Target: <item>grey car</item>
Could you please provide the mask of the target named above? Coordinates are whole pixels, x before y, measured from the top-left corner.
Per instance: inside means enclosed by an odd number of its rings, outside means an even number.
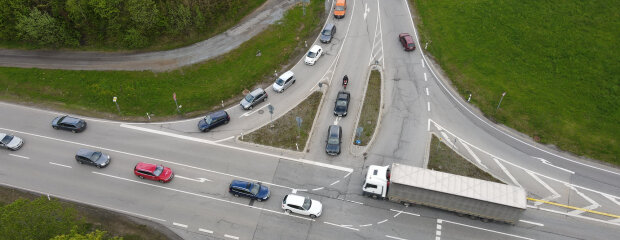
[[[326,147],[325,149],[327,154],[330,155],[334,156],[340,154],[341,150],[341,144],[342,130],[340,126],[336,125],[330,125],[328,129],[328,135],[326,143]]]
[[[80,163],[81,164],[87,164],[95,166],[98,168],[106,167],[110,162],[110,156],[99,151],[97,151],[86,149],[79,149],[75,156],[76,161]]]
[[[248,110],[252,109],[255,106],[259,103],[262,102],[266,101],[268,95],[262,88],[258,88],[248,94],[241,100],[240,104],[243,109]]]
[[[320,41],[323,43],[330,43],[332,40],[336,32],[336,26],[332,23],[328,23],[322,31],[321,30]]]

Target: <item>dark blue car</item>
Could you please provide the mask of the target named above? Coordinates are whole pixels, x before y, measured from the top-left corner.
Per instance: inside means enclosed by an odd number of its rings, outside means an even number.
[[[227,112],[222,110],[223,111],[218,111],[211,113],[207,115],[199,121],[198,126],[199,130],[203,132],[209,131],[210,130],[221,125],[226,124],[230,121],[230,117]]]
[[[74,133],[81,132],[85,130],[87,125],[85,121],[81,119],[68,116],[64,116],[56,117],[52,122],[52,127],[55,129],[59,129],[72,131]]]
[[[270,195],[270,190],[266,187],[261,185],[261,183],[254,183],[238,180],[233,180],[229,187],[229,192],[236,197],[244,196],[249,198],[254,199],[260,202],[268,199]]]

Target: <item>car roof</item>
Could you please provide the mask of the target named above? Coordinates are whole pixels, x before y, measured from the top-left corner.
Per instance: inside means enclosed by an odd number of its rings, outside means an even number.
[[[299,206],[303,205],[305,198],[305,197],[297,195],[292,194],[288,194],[286,200],[286,204],[290,204],[299,205]]]
[[[227,115],[227,112],[223,110],[218,111],[214,112],[213,112],[207,115],[210,116],[213,118],[216,118],[223,117]]]
[[[64,117],[61,122],[63,123],[76,124],[80,121],[80,119],[68,116],[64,116]]]
[[[76,154],[77,155],[85,157],[90,158],[90,157],[95,151],[88,149],[79,149]]]
[[[328,23],[325,27],[324,29],[331,29],[336,26],[332,23]]]
[[[157,165],[155,164],[140,162],[134,167],[139,170],[144,170],[152,172],[153,171],[157,168]]]
[[[340,126],[338,125],[330,125],[329,128],[330,136],[333,133],[339,133]]]
[[[250,182],[239,180],[234,180],[231,182],[231,186],[236,187],[247,189],[248,189],[249,184],[251,184]]]
[[[339,91],[338,94],[338,99],[342,99],[341,97],[345,98],[349,98],[350,94],[349,92],[343,91]]]
[[[287,79],[295,74],[291,71],[288,71],[286,72],[279,77],[279,78],[283,79]]]
[[[318,45],[313,45],[309,51],[313,52],[317,52],[319,49],[323,49]]]
[[[259,94],[260,93],[264,92],[265,91],[261,88],[258,88],[256,89],[250,93],[250,94],[254,96]]]

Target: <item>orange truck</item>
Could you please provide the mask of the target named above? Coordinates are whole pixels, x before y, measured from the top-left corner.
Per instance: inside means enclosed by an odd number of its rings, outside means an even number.
[[[334,17],[337,18],[343,18],[345,17],[346,7],[346,0],[337,0],[334,9]]]

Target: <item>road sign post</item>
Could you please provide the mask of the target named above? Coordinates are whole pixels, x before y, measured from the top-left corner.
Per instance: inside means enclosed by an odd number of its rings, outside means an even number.
[[[270,113],[270,123],[274,123],[273,122],[273,116],[274,108],[271,104],[267,106],[268,109]],[[273,126],[275,125],[271,124],[271,127],[275,127]]]
[[[113,102],[114,102],[117,108],[119,115],[120,117],[121,113],[120,108],[117,102],[117,98],[115,95],[113,98]]]
[[[361,145],[361,140],[360,138],[363,131],[363,127],[358,127],[356,130],[357,141],[356,139],[355,144],[357,145]]]
[[[503,99],[506,94],[506,92],[503,92],[501,96],[500,100],[496,109],[497,110],[498,110]]]
[[[177,101],[176,94],[177,93],[173,92],[173,100],[174,100],[177,112],[180,113],[180,108]]]
[[[303,121],[303,119],[301,117],[297,116],[296,119],[298,130],[298,138],[300,138],[300,131],[301,125]]]

